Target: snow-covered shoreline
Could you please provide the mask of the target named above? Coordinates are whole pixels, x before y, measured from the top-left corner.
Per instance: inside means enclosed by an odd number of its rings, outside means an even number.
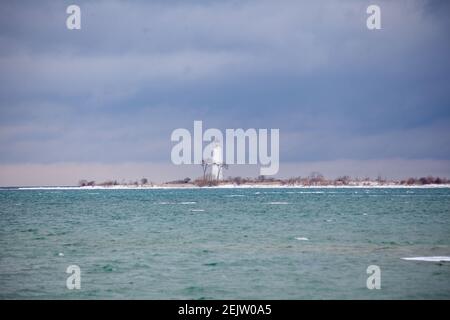
[[[274,188],[287,189],[346,189],[350,188],[367,189],[381,189],[385,188],[410,189],[420,189],[443,188],[450,188],[450,184],[411,185],[380,184],[374,185],[349,185],[337,186],[333,185],[315,186],[293,185],[246,184],[242,185],[227,184],[217,186],[205,187],[200,187],[190,184],[188,185],[179,186],[169,185],[147,185],[137,186],[133,185],[99,186],[85,186],[81,187],[77,186],[61,186],[23,187],[11,187],[11,189],[20,190],[149,190],[172,189],[247,189],[251,188],[256,189],[270,189]]]

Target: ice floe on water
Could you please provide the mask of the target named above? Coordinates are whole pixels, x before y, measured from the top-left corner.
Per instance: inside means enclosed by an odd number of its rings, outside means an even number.
[[[430,256],[426,257],[405,257],[400,259],[411,261],[418,261],[437,262],[450,262],[450,256]]]

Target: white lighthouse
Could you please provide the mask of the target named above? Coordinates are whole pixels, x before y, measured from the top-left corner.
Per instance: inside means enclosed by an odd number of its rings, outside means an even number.
[[[212,161],[211,174],[213,179],[222,180],[223,178],[223,161],[222,148],[221,144],[217,141],[216,140],[212,153]]]

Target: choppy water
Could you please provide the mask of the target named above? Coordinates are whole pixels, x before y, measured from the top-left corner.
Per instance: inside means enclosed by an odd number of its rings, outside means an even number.
[[[436,256],[450,256],[450,189],[203,189],[199,190],[0,190],[0,298],[107,298],[183,299],[333,299],[450,298],[450,262],[404,261],[401,257]],[[73,264],[81,267],[81,290],[67,290],[66,285],[66,267]],[[366,289],[366,267],[377,264],[381,269],[381,290]]]

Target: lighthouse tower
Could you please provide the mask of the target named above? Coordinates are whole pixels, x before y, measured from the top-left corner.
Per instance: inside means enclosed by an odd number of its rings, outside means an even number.
[[[222,148],[221,144],[217,141],[216,140],[212,153],[212,161],[211,174],[213,179],[222,180],[223,178],[223,172],[222,167],[223,161]]]

